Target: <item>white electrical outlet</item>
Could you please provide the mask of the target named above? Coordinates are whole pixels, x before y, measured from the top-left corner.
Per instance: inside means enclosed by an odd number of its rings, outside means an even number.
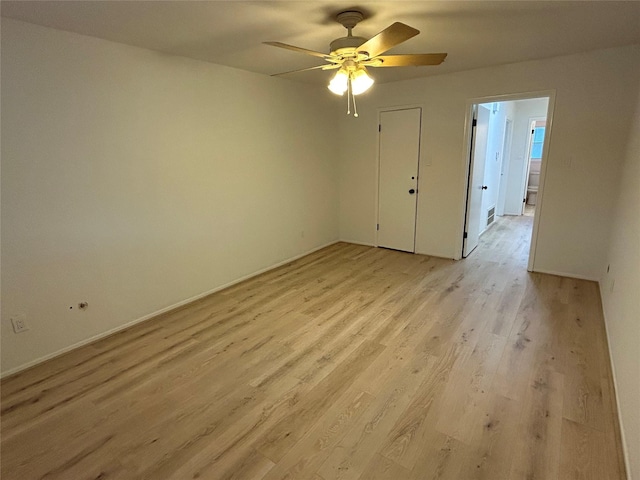
[[[10,317],[10,319],[13,327],[14,333],[21,333],[30,329],[27,323],[25,314],[20,314]]]

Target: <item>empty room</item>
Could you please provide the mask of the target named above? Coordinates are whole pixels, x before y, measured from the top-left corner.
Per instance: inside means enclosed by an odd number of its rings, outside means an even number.
[[[640,479],[640,2],[596,1],[387,1],[358,3],[266,1],[1,1],[0,88],[1,180],[0,475],[3,480],[60,479],[299,479],[303,480]]]

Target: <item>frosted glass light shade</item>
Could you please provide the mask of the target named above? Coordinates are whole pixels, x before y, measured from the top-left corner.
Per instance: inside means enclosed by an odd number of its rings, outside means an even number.
[[[351,80],[351,86],[353,95],[358,95],[366,91],[373,85],[374,81],[367,73],[364,67],[359,67],[356,71],[352,73]]]
[[[340,69],[332,79],[328,86],[329,90],[335,94],[340,95],[344,94],[348,87],[349,75],[344,69]]]

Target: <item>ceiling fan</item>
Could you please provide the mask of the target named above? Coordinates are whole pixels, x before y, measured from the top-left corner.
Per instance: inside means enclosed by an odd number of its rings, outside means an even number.
[[[330,43],[330,53],[326,54],[319,52],[278,42],[264,42],[265,44],[290,50],[321,58],[327,63],[312,67],[275,74],[277,76],[311,70],[339,70],[329,83],[328,88],[337,95],[342,95],[347,92],[348,115],[350,112],[350,98],[353,98],[354,116],[358,117],[356,108],[354,95],[358,95],[369,89],[374,82],[367,72],[366,67],[392,67],[440,65],[446,57],[448,53],[386,55],[382,54],[399,44],[419,34],[419,30],[399,22],[394,23],[370,39],[352,35],[352,29],[365,18],[362,12],[355,10],[340,12],[335,19],[347,29],[347,36],[336,39]]]

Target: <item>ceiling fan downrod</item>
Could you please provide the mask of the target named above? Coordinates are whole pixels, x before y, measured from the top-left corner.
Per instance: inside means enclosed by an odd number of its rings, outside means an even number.
[[[336,21],[347,29],[347,36],[333,40],[330,44],[330,48],[331,54],[338,55],[346,55],[348,59],[350,57],[357,58],[357,55],[354,50],[368,40],[366,38],[353,36],[352,30],[364,17],[362,13],[358,11],[346,11],[339,13],[336,17]]]

